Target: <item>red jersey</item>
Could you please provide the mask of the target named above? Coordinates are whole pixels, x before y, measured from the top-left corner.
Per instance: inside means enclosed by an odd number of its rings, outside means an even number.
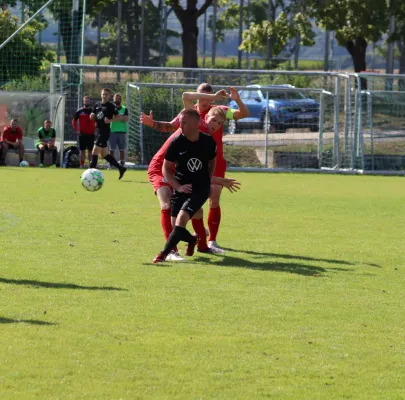
[[[223,144],[222,140],[223,136],[223,126],[221,126],[218,130],[211,134],[213,138],[217,145],[217,160],[221,158],[223,158]],[[205,112],[199,112],[201,119],[201,124],[203,120],[205,124],[206,127],[205,118],[209,110],[214,107],[220,107],[226,114],[229,108],[229,107],[225,106],[211,105],[209,109]],[[176,129],[180,126],[180,119],[178,114],[171,122]],[[206,133],[208,131],[202,129],[200,124],[200,129],[201,131]],[[196,104],[194,107],[198,112],[197,106]]]
[[[169,137],[154,156],[151,161],[148,168],[148,171],[151,171],[156,172],[161,174],[165,156],[167,149],[173,140],[177,137],[182,133],[181,128],[179,128]]]
[[[90,115],[93,111],[91,108],[87,107],[88,108],[84,107],[78,110],[75,114],[72,120],[72,125],[76,132],[80,127],[80,133],[82,134],[89,135],[94,134],[95,130],[95,121],[94,121],[90,119]],[[79,127],[78,124],[78,120],[79,122]]]
[[[11,126],[8,126],[4,128],[2,135],[2,139],[3,141],[6,140],[15,143],[18,139],[18,141],[22,141],[23,137],[23,135],[22,131],[20,127],[17,127],[15,131],[12,131]]]
[[[173,139],[180,135],[182,132],[181,128],[177,128],[177,129],[165,142],[152,159],[149,165],[149,171],[157,171],[157,170],[161,171],[162,169],[166,151]],[[207,133],[207,125],[204,119],[200,120],[199,130],[204,133]],[[175,124],[179,125],[179,119]],[[171,122],[175,121],[178,117],[177,117]]]

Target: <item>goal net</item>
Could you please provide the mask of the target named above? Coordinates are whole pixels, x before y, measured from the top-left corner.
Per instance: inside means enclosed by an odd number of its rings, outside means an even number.
[[[288,85],[280,86],[242,86],[236,87],[242,100],[251,112],[249,118],[236,121],[227,121],[224,127],[224,153],[229,167],[243,169],[257,168],[304,169],[318,169],[322,167],[332,168],[339,143],[336,143],[334,122],[339,118],[334,118],[335,106],[335,98],[330,92],[314,89],[298,89]],[[129,155],[136,164],[147,165],[153,156],[170,134],[161,133],[140,123],[141,112],[148,114],[152,109],[154,121],[171,121],[182,109],[182,92],[187,91],[196,91],[196,85],[155,84],[129,84],[127,86],[127,104],[129,108]],[[236,108],[236,104],[227,101],[222,104]],[[213,85],[214,92],[224,87]]]
[[[57,94],[52,94],[39,92],[16,92],[0,91],[0,129],[3,130],[4,126],[9,125],[11,119],[17,119],[19,124],[22,129],[24,137],[33,139],[29,141],[31,145],[27,150],[35,149],[35,142],[38,137],[37,131],[43,124],[45,120],[52,120],[52,125],[56,131],[56,142],[58,149],[63,148],[64,138],[64,111],[65,107],[64,100],[64,96]]]

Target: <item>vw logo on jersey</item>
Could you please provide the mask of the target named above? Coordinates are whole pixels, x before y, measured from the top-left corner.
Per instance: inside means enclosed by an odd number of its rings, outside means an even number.
[[[101,111],[97,113],[97,119],[102,120],[100,119],[104,119],[104,115],[102,111]]]
[[[195,158],[191,158],[187,163],[187,168],[188,166],[189,171],[194,172],[196,172],[202,169],[202,163],[199,159]]]

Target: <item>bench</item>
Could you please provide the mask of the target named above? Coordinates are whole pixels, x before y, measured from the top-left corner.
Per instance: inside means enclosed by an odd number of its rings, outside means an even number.
[[[25,150],[24,156],[24,160],[26,160],[30,165],[35,166],[39,166],[40,162],[39,150],[35,146],[35,140],[30,137],[23,137],[23,142]],[[6,160],[6,164],[9,166],[19,166],[19,155],[18,150],[9,149],[7,153]],[[45,156],[44,163],[46,165],[52,165],[52,152],[45,152]],[[58,164],[59,158],[58,156],[57,162]]]

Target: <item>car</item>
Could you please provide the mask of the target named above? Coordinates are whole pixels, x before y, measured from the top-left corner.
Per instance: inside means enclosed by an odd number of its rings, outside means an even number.
[[[248,129],[256,128],[265,131],[267,126],[268,132],[285,132],[289,128],[307,128],[315,132],[319,130],[319,102],[306,96],[292,85],[277,85],[269,86],[251,85],[244,90],[238,91],[241,99],[247,107],[250,113],[249,117],[237,121],[233,120],[229,120],[228,133],[233,134],[240,132],[243,128]],[[229,108],[238,109],[236,102],[232,100],[229,105]],[[268,92],[268,102],[265,100]],[[268,113],[266,115],[266,109],[268,109]]]

